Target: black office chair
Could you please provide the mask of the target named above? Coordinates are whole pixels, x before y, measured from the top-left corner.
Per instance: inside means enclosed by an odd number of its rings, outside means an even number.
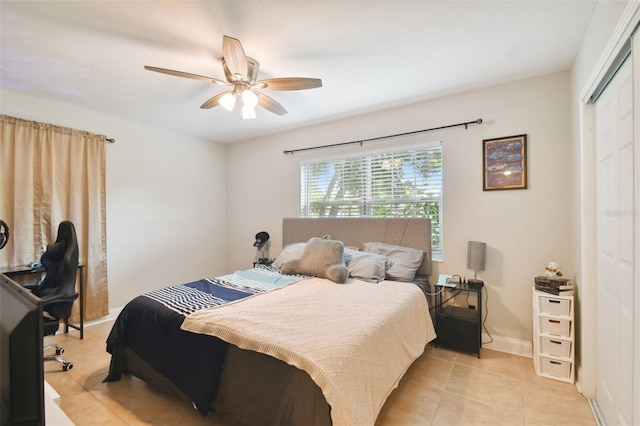
[[[44,335],[54,335],[58,329],[62,319],[67,327],[73,304],[78,297],[78,293],[75,290],[79,253],[74,224],[69,221],[64,221],[59,224],[57,237],[55,243],[48,245],[41,258],[41,262],[46,274],[43,280],[30,290],[43,301],[44,321]],[[61,364],[65,371],[72,368],[73,364],[59,357],[65,349],[58,345],[48,345],[43,349],[48,350],[55,348],[55,355],[45,356],[44,361],[55,361]]]

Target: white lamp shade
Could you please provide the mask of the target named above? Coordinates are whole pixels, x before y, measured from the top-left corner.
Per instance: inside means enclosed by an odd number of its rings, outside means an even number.
[[[249,107],[254,107],[258,104],[258,100],[257,96],[253,91],[249,90],[243,90],[242,95],[243,105]]]
[[[220,98],[219,103],[222,106],[228,111],[232,111],[235,105],[236,101],[236,97],[233,93],[229,92]]]
[[[481,271],[485,269],[486,249],[486,243],[482,242],[474,241],[468,241],[467,258],[467,268],[476,271]]]

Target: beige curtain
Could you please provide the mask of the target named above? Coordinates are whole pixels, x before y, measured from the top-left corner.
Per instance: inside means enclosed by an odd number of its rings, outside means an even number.
[[[106,253],[105,154],[105,136],[4,115],[0,115],[0,218],[8,224],[11,230],[9,243],[0,252],[0,267],[25,265],[34,260],[38,260],[47,245],[55,240],[59,223],[64,220],[69,220],[75,224],[79,248],[79,262],[85,265],[84,320],[94,319],[108,314],[108,299]],[[79,305],[76,301],[72,321],[77,321]]]

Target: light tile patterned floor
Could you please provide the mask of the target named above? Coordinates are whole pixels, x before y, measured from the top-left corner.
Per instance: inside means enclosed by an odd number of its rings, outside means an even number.
[[[587,400],[577,392],[575,386],[537,377],[534,372],[532,360],[499,352],[483,349],[479,358],[438,348],[429,348],[410,368],[398,387],[389,397],[379,416],[376,426],[457,425],[595,425]],[[109,322],[85,328],[85,339],[79,340],[77,331],[45,338],[45,344],[55,342],[65,347],[64,357],[75,364],[70,371],[65,372],[55,363],[45,363],[45,378],[60,395],[62,409],[76,425],[229,425],[225,421],[210,414],[207,418],[201,417],[186,398],[162,392],[135,378],[127,377],[118,382],[101,383],[108,371],[110,356],[105,349],[105,341],[113,323]]]

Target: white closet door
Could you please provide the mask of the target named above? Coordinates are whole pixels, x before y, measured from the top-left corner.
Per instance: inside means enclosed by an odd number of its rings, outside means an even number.
[[[633,425],[633,405],[634,361],[633,356],[634,334],[634,229],[636,213],[634,203],[633,73],[632,61],[627,59],[596,103],[597,213],[597,337],[596,398],[606,422],[610,425]]]

